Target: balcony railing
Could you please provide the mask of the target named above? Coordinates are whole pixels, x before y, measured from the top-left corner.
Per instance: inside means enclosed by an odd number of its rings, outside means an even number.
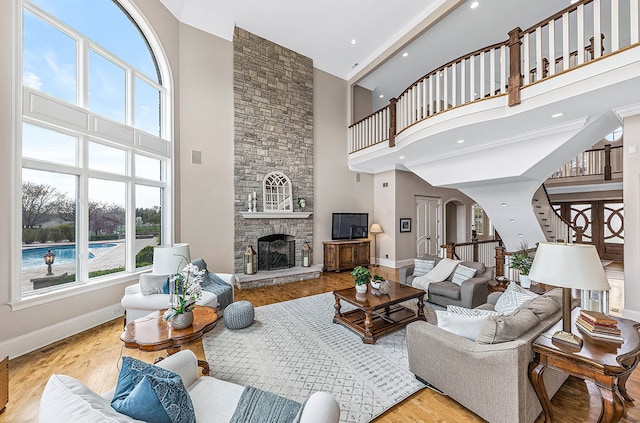
[[[611,145],[607,145],[603,148],[588,150],[582,153],[567,163],[549,177],[553,179],[582,176],[603,175],[605,180],[611,180],[613,174],[621,174],[623,170],[623,150],[622,146],[611,147]]]
[[[389,105],[350,126],[350,154],[388,140],[390,148],[395,146],[395,137],[408,128],[433,116],[463,105],[493,97],[507,95],[509,107],[520,103],[521,90],[544,79],[569,71],[586,63],[637,45],[639,41],[639,0],[581,0],[524,31],[517,27],[510,32],[507,40],[465,55],[431,71],[407,88],[399,97],[391,99]]]

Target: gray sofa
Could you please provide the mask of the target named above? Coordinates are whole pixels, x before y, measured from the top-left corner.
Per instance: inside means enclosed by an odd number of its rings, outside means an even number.
[[[427,295],[427,300],[432,303],[437,304],[442,306],[453,305],[469,308],[474,308],[487,302],[488,292],[488,284],[493,276],[492,270],[486,268],[483,263],[477,262],[461,262],[460,264],[477,270],[475,276],[463,282],[460,286],[452,282],[453,273],[446,281],[429,284]],[[404,284],[411,285],[414,278],[414,265],[410,265],[399,268],[399,281]],[[436,263],[443,259],[436,256],[425,256],[421,259],[430,260],[434,260]]]
[[[484,344],[467,339],[444,330],[433,324],[421,321],[412,323],[407,326],[407,341],[410,370],[421,380],[428,383],[476,414],[492,423],[533,423],[542,410],[528,377],[528,367],[533,358],[532,341],[561,318],[561,311],[559,310],[541,320],[522,335],[511,341],[493,344]],[[568,376],[548,368],[545,372],[545,383],[550,399]],[[480,308],[492,309],[500,294],[495,292],[489,296],[488,303]],[[561,290],[555,290],[547,295],[561,305]]]

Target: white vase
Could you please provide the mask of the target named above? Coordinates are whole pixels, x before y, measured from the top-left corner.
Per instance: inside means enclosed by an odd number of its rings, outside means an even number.
[[[524,288],[530,288],[531,284],[531,281],[528,275],[520,275],[520,285]]]
[[[356,291],[356,292],[361,293],[366,293],[367,291],[367,284],[363,284],[359,285],[355,285]]]

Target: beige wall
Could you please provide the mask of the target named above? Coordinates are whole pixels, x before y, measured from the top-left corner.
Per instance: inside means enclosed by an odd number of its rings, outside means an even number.
[[[315,68],[314,73],[314,175],[315,182],[314,209],[314,230],[313,263],[323,263],[323,241],[331,240],[331,212],[369,212],[370,220],[373,215],[373,201],[372,176],[367,174],[357,174],[348,170],[347,159],[347,105],[347,85],[345,81]]]
[[[411,172],[401,171],[396,171],[396,196],[395,201],[396,215],[397,219],[410,217],[412,220],[412,232],[399,233],[399,222],[396,223],[394,230],[396,233],[396,261],[401,262],[404,260],[415,258],[416,253],[415,202],[415,196],[428,196],[441,198],[442,216],[444,220],[446,203],[454,200],[464,204],[466,209],[467,222],[458,222],[458,233],[465,233],[465,238],[468,242],[471,238],[470,226],[471,224],[471,206],[475,203],[472,199],[456,190],[445,188],[434,187]],[[443,221],[442,234],[447,233],[445,223]],[[441,238],[442,243],[445,240]],[[463,228],[459,227],[463,224]]]
[[[178,241],[189,242],[192,258],[203,257],[210,268],[219,272],[232,273],[234,256],[233,207],[234,196],[233,185],[233,46],[230,42],[186,25],[180,25],[180,76],[179,83],[181,96],[179,120],[180,124],[179,169],[177,187],[180,196],[178,206],[180,212]],[[202,152],[202,164],[191,163],[192,149]]]
[[[624,268],[624,316],[640,322],[640,260],[637,259],[640,255],[640,115],[624,118],[624,144],[623,167],[624,171],[623,184],[624,197],[625,233],[624,255],[625,259]],[[637,150],[634,154],[630,152],[633,147]]]
[[[349,123],[354,123],[370,115],[373,111],[373,104],[372,91],[357,85],[353,86],[353,112],[352,121]]]
[[[373,220],[370,215],[370,223],[379,223],[384,232],[376,236],[377,247],[372,245],[375,248],[374,255],[377,251],[377,263],[388,266],[395,262],[397,256],[396,245],[396,241],[398,237],[397,221],[398,215],[395,205],[396,192],[398,185],[396,181],[396,170],[384,172],[374,175],[374,209]]]

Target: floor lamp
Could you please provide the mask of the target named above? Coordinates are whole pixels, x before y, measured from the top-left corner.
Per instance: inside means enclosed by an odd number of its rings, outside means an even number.
[[[372,223],[370,230],[370,233],[374,235],[374,247],[375,263],[372,265],[375,266],[373,267],[378,266],[377,260],[378,262],[377,249],[377,234],[382,233],[383,233],[383,231],[380,225],[376,223]]]

